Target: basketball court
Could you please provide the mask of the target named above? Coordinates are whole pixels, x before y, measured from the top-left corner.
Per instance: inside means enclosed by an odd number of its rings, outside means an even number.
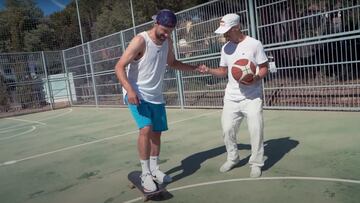
[[[360,116],[357,112],[279,111],[264,110],[265,124],[265,164],[261,178],[255,179],[249,178],[250,169],[247,163],[250,153],[249,136],[247,130],[246,121],[242,123],[238,136],[241,161],[235,168],[227,173],[220,173],[219,168],[226,158],[226,154],[221,135],[220,117],[221,109],[168,109],[169,129],[162,138],[162,148],[160,163],[161,170],[171,175],[174,180],[168,187],[169,193],[162,202],[319,202],[360,202],[360,159],[358,123]],[[132,190],[128,187],[127,173],[140,168],[136,147],[137,130],[128,110],[124,108],[86,108],[76,107],[0,119],[0,198],[2,203],[61,203],[65,202],[92,203],[142,202],[141,195],[136,189]]]

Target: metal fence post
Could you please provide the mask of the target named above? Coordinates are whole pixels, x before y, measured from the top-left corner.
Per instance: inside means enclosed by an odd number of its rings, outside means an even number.
[[[92,82],[94,94],[95,100],[95,104],[97,108],[98,106],[98,102],[97,93],[96,86],[95,82],[96,83],[95,79],[93,66],[93,62],[91,54],[90,44],[89,42],[85,43],[87,44],[89,59],[90,68],[91,72]]]
[[[68,73],[66,62],[65,56],[65,52],[63,49],[62,51],[61,54],[62,52],[61,58],[62,56],[62,61],[64,68],[67,82],[66,84],[68,92],[68,98],[69,96],[68,101],[70,102],[70,106],[73,106],[72,94],[71,89],[71,85],[69,75],[69,71]]]
[[[258,33],[258,24],[257,26],[258,21],[256,20],[257,18],[256,1],[250,0],[248,0],[248,15],[250,20],[249,25],[250,23],[250,36],[257,39]],[[265,107],[266,105],[266,99],[265,92],[264,88],[263,89],[262,87],[263,103]],[[263,87],[264,87],[265,83],[264,85],[264,80],[261,81]]]
[[[51,90],[48,76],[46,67],[46,63],[44,53],[44,51],[41,51],[42,61],[45,77],[45,81],[47,85],[48,93],[49,91],[49,96],[50,106],[53,111],[53,105],[54,101],[53,99],[52,90]]]
[[[180,101],[180,105],[181,109],[184,109],[184,97],[183,84],[182,75],[181,71],[177,70],[176,71],[177,88]],[[172,35],[173,39],[173,48],[176,61],[177,59],[178,61],[178,55],[176,43],[176,33],[174,28]],[[169,46],[171,46],[170,44]]]
[[[254,38],[257,38],[257,28],[256,13],[256,9],[254,4],[254,0],[248,0],[248,14],[250,21],[250,36]],[[255,3],[256,5],[256,2]]]
[[[120,33],[121,41],[122,53],[124,53],[126,46],[125,48],[124,35],[122,30]]]

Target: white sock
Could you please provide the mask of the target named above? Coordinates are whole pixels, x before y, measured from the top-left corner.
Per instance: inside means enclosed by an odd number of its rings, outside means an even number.
[[[141,165],[142,169],[142,174],[145,174],[150,173],[150,169],[149,166],[150,164],[149,160],[140,160]]]
[[[158,156],[150,156],[150,171],[154,171],[158,169],[159,168],[158,165]]]

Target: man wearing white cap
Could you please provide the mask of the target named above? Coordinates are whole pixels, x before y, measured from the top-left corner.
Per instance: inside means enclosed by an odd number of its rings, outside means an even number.
[[[251,169],[250,176],[254,178],[261,176],[261,168],[264,164],[263,127],[263,123],[262,106],[263,102],[262,97],[262,85],[261,80],[268,74],[268,60],[266,56],[261,42],[242,33],[240,25],[240,17],[236,14],[227,14],[221,19],[219,28],[214,32],[218,34],[223,34],[228,42],[222,47],[221,52],[220,67],[214,68],[203,67],[200,71],[204,73],[209,73],[215,76],[222,77],[228,76],[228,82],[225,91],[224,104],[221,121],[223,132],[223,137],[227,152],[227,160],[220,168],[220,172],[226,172],[233,168],[239,161],[236,135],[242,120],[246,117],[248,128],[250,134],[251,148],[251,155],[249,160],[249,164]],[[240,59],[247,59],[253,62],[257,65],[257,71],[250,82],[239,82],[232,77],[231,68],[235,62]]]

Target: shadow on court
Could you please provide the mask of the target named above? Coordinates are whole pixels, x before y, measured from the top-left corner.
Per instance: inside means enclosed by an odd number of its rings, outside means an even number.
[[[164,201],[172,199],[174,197],[170,192],[166,191],[164,192],[163,192],[161,196],[156,196],[149,199],[149,200],[154,201]]]
[[[193,154],[193,155],[187,157],[181,161],[181,165],[179,165],[165,172],[172,177],[174,182],[191,175],[201,168],[201,164],[207,160],[213,158],[227,152],[226,151],[225,146],[221,146],[215,148]],[[273,139],[264,142],[265,145],[264,150],[265,150],[264,154],[267,158],[262,169],[264,171],[268,170],[274,165],[299,144],[299,141],[290,139],[290,137],[283,137],[285,138]],[[248,163],[250,156],[240,160],[240,161],[234,168],[242,167]],[[251,150],[250,145],[246,144],[238,144],[238,150]],[[173,176],[170,174],[174,174],[179,172],[182,171],[180,174]]]

